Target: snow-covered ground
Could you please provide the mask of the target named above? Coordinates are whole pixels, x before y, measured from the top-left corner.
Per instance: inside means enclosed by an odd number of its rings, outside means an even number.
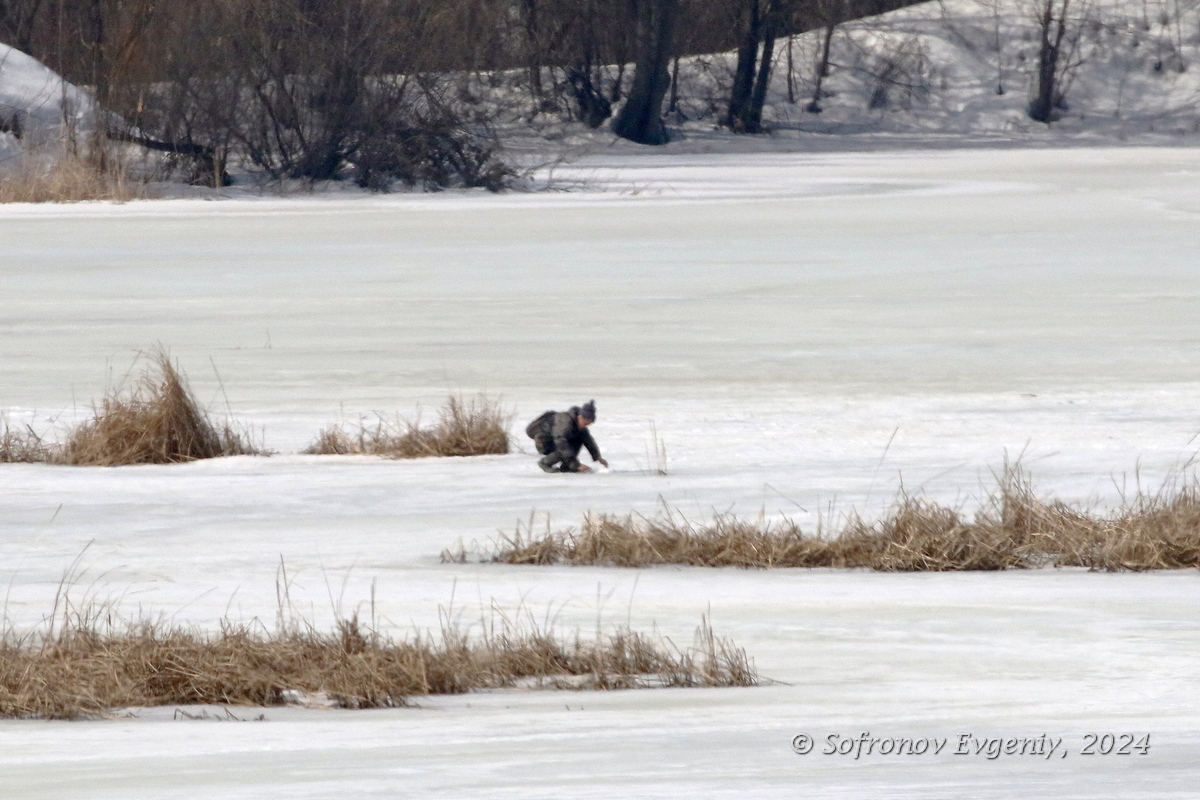
[[[826,34],[822,29],[775,42],[774,70],[762,117],[769,136],[737,137],[721,129],[737,59],[732,53],[681,58],[677,107],[666,117],[679,148],[695,150],[736,147],[767,149],[798,139],[806,150],[874,148],[915,138],[944,146],[962,146],[964,141],[1013,144],[1134,142],[1195,145],[1200,130],[1200,6],[1189,0],[1096,0],[1068,5],[1059,86],[1063,99],[1052,125],[1031,121],[1027,112],[1035,91],[1041,33],[1037,22],[1047,4],[1022,0],[937,0],[837,26],[832,37],[828,70],[821,83],[818,114],[808,109],[817,92],[817,73]],[[476,89],[485,103],[497,103],[504,133],[520,142],[535,133],[568,149],[585,148],[611,135],[591,133],[562,110],[539,110],[529,96],[505,85],[498,91],[486,83]],[[609,67],[604,80],[611,82],[616,72]]]
[[[453,603],[467,622],[492,602],[590,632],[599,617],[687,640],[702,613],[752,655],[771,685],[754,689],[606,693],[506,693],[422,699],[419,709],[355,712],[267,709],[265,722],[174,721],[168,708],[125,721],[0,723],[0,773],[5,797],[687,797],[1190,797],[1197,781],[1198,574],[1105,575],[1074,571],[956,575],[535,568],[440,564],[437,553],[459,540],[483,542],[536,511],[567,525],[587,510],[652,511],[661,500],[699,517],[715,509],[790,514],[811,524],[831,508],[879,512],[899,486],[967,504],[1006,456],[1021,454],[1045,494],[1109,504],[1139,479],[1151,487],[1196,451],[1199,336],[1200,152],[1185,149],[907,150],[866,154],[596,155],[555,172],[559,192],[84,204],[0,209],[0,408],[40,430],[66,424],[127,369],[134,351],[162,341],[180,358],[201,398],[254,424],[278,457],[111,470],[0,465],[0,559],[10,621],[31,626],[49,609],[63,571],[82,552],[73,591],[205,626],[221,617],[274,619],[277,565],[286,563],[294,605],[319,624],[367,599],[374,580],[381,620],[398,632],[436,625],[438,606]],[[546,408],[597,398],[597,437],[615,469],[596,476],[543,476],[528,455],[405,462],[293,456],[324,424],[375,412],[412,414],[457,391],[501,394],[523,422]],[[958,756],[852,758],[820,755],[828,734],[904,737],[1019,736],[1065,737],[1066,759]],[[1081,756],[1085,733],[1152,734],[1149,756]],[[650,474],[651,421],[666,444],[669,475]],[[800,732],[819,737],[815,753],[796,756],[790,742]]]
[[[90,99],[85,92],[61,79],[57,74],[35,59],[5,44],[0,42],[0,167],[6,167],[29,148],[53,144],[57,150],[67,125],[80,129],[90,114]]]

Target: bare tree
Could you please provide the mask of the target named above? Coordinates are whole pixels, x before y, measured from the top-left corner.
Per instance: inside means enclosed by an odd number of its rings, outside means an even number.
[[[823,97],[822,90],[823,81],[829,74],[832,42],[835,30],[835,25],[826,26],[819,56],[815,70],[815,80],[814,91],[812,99],[806,107],[806,111],[813,113],[821,113],[822,109],[820,102]]]
[[[774,41],[779,32],[786,31],[786,15],[790,10],[786,0],[745,0],[740,18],[743,33],[725,122],[735,132],[758,133],[762,131],[762,115],[774,62]]]
[[[525,31],[527,48],[526,63],[529,73],[531,90],[535,97],[541,97],[543,93],[541,79],[542,57],[541,35],[539,13],[539,6],[537,0],[521,0],[520,9]]]
[[[779,0],[772,0],[764,19],[762,35],[763,39],[761,56],[747,115],[743,120],[746,132],[753,133],[762,132],[762,114],[766,99],[774,64],[774,44],[780,20],[776,8]]]
[[[638,143],[656,145],[666,143],[669,138],[662,119],[662,104],[670,83],[668,68],[673,52],[677,20],[678,0],[635,0],[637,13],[638,54],[633,84],[625,104],[613,125],[613,130],[617,135]]]
[[[0,40],[9,43],[20,51],[27,53],[32,52],[35,26],[38,21],[44,0],[0,0]]]
[[[725,123],[734,131],[745,132],[747,128],[747,119],[750,115],[750,104],[758,61],[758,52],[763,30],[763,3],[770,0],[747,0],[741,4],[739,19],[742,38],[738,48],[736,64]]]
[[[432,187],[456,184],[500,188],[508,174],[488,129],[466,121],[455,105],[454,79],[424,74],[424,67],[441,66],[447,35],[430,4],[412,0],[215,0],[182,7],[162,36],[177,45],[170,59],[164,59],[161,79],[142,85],[137,110],[126,106],[124,116],[137,124],[122,137],[193,163],[192,179],[214,186],[224,182],[230,157],[255,165],[269,175],[315,181],[347,177],[373,189],[385,190],[395,181]]]
[[[599,69],[603,59],[602,43],[599,32],[602,28],[602,22],[612,22],[604,18],[607,8],[602,8],[599,0],[581,0],[573,23],[563,31],[572,41],[563,44],[573,52],[572,64],[567,71],[567,75],[575,100],[579,119],[592,128],[597,128],[612,116],[612,102],[601,91]]]
[[[509,71],[525,73],[538,110],[566,110],[590,126],[602,125],[624,93],[628,97],[612,127],[618,136],[653,145],[668,140],[661,111],[668,89],[673,110],[685,106],[682,56],[740,50],[726,121],[736,131],[760,131],[778,38],[913,4],[917,0],[204,0],[0,0],[0,32],[75,83],[91,87],[101,109],[113,112],[97,130],[161,153],[166,167],[188,169],[190,179],[216,186],[228,181],[229,163],[253,164],[269,175],[307,180],[350,178],[381,189],[393,180],[438,185],[458,182],[496,186],[504,173],[484,111],[470,89],[488,71],[490,81]],[[631,84],[624,78],[628,61],[636,62]]]
[[[1036,19],[1040,38],[1038,55],[1035,92],[1028,109],[1028,116],[1035,121],[1049,123],[1059,118],[1061,110],[1066,107],[1066,87],[1070,75],[1080,62],[1076,60],[1080,38],[1081,26],[1073,16],[1072,0],[1037,0]]]

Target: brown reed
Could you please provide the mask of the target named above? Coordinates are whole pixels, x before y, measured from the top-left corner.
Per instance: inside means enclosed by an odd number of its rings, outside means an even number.
[[[17,166],[0,174],[0,203],[70,203],[102,200],[118,202],[125,202],[145,195],[130,184],[125,169],[118,163],[106,169],[96,166],[92,160],[72,153],[64,149],[59,153],[51,154],[31,153],[22,158]]]
[[[439,636],[419,635],[399,641],[365,628],[356,616],[339,620],[331,633],[321,633],[306,625],[289,625],[276,632],[226,621],[214,634],[160,622],[120,622],[104,607],[89,606],[36,633],[18,635],[10,630],[0,638],[0,717],[77,718],[126,707],[202,704],[271,706],[317,698],[324,704],[345,708],[367,708],[406,705],[410,696],[506,688],[618,689],[669,686],[749,686],[757,683],[757,674],[744,651],[714,634],[705,618],[692,647],[680,650],[665,639],[618,627],[591,640],[509,623],[474,636],[445,620]]]
[[[469,399],[452,395],[438,413],[438,421],[432,427],[421,427],[419,421],[402,420],[390,421],[379,415],[373,426],[361,421],[355,431],[341,425],[331,425],[320,432],[316,438],[303,452],[307,454],[336,455],[374,455],[398,459],[506,454],[510,451],[509,429],[513,416],[496,401],[481,394]]]
[[[108,393],[89,419],[71,431],[63,444],[49,448],[49,461],[59,464],[97,466],[176,463],[234,455],[263,455],[265,451],[253,445],[248,434],[235,428],[231,422],[214,423],[192,393],[182,373],[162,349],[146,356],[147,366],[138,379],[127,389],[115,388]]]
[[[0,463],[37,463],[49,460],[52,446],[30,426],[13,427],[6,418],[0,418]]]
[[[703,523],[696,523],[667,508],[655,516],[588,514],[579,528],[551,529],[535,535],[530,524],[500,537],[491,551],[475,555],[462,546],[442,552],[442,560],[464,562],[476,555],[491,561],[514,564],[560,564],[641,567],[672,564],[711,567],[822,567],[901,571],[998,570],[1047,566],[1074,566],[1107,571],[1200,568],[1200,486],[1195,482],[1168,485],[1156,493],[1139,492],[1110,513],[1100,513],[1038,498],[1028,478],[1018,469],[1006,469],[975,515],[920,498],[901,495],[891,510],[878,520],[868,521],[853,513],[833,535],[804,533],[793,520],[747,519],[721,513]]]

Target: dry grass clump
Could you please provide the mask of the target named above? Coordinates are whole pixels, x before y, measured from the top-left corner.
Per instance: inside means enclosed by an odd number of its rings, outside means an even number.
[[[636,567],[676,564],[702,566],[731,566],[750,567],[795,566],[806,560],[812,551],[820,548],[820,540],[804,536],[798,526],[789,521],[745,520],[729,515],[717,515],[710,523],[699,525],[668,509],[656,517],[587,514],[581,527],[553,530],[548,526],[542,535],[533,534],[531,525],[518,527],[512,535],[502,533],[494,552],[487,556],[488,560],[501,563],[539,565],[560,564]],[[442,561],[464,563],[472,557],[461,544],[457,549],[442,552]]]
[[[46,442],[28,425],[17,428],[12,427],[6,419],[0,419],[0,463],[39,463],[49,460],[52,446]]]
[[[834,542],[853,565],[893,571],[986,570],[1048,566],[1074,566],[1107,571],[1136,571],[1200,567],[1200,486],[1196,483],[1168,483],[1156,493],[1139,492],[1106,515],[1058,501],[1039,499],[1026,475],[1007,469],[981,509],[970,520],[958,510],[911,498],[903,498],[890,514],[872,525],[854,516]]]
[[[128,391],[111,390],[91,418],[74,429],[63,444],[53,449],[50,460],[60,464],[101,466],[177,463],[226,456],[263,454],[262,450],[254,446],[245,432],[234,429],[229,422],[215,424],[193,396],[184,377],[163,351],[149,355],[149,366]]]
[[[302,453],[324,455],[375,455],[398,459],[506,454],[510,451],[509,429],[513,416],[500,406],[499,402],[481,394],[467,400],[459,396],[450,396],[438,413],[438,420],[432,427],[422,428],[418,421],[401,420],[390,422],[379,416],[373,426],[360,422],[356,431],[351,431],[342,426],[332,425],[322,431]]]
[[[806,535],[795,522],[718,515],[709,523],[695,524],[668,509],[653,519],[642,516],[588,515],[579,529],[548,530],[533,536],[531,526],[502,537],[486,560],[516,564],[562,564],[637,567],[671,564],[699,566],[863,568],[882,571],[930,571],[997,570],[1046,566],[1076,566],[1107,571],[1200,568],[1200,484],[1168,486],[1156,494],[1140,493],[1110,514],[1099,514],[1037,497],[1029,481],[1019,471],[1009,470],[974,517],[930,501],[903,495],[887,515],[871,523],[853,514],[835,535]],[[462,546],[442,554],[443,560],[465,562],[470,556]]]
[[[704,620],[692,647],[681,651],[665,640],[621,628],[591,641],[509,624],[473,637],[452,624],[444,624],[440,637],[428,635],[397,641],[363,628],[356,617],[338,622],[335,631],[324,635],[308,627],[292,626],[278,633],[227,622],[214,634],[149,622],[113,623],[104,611],[93,608],[39,635],[18,636],[10,632],[0,639],[0,717],[75,718],[117,708],[194,704],[273,705],[311,701],[346,708],[401,706],[412,695],[449,694],[517,686],[531,688],[614,689],[659,686],[748,686],[757,684],[757,675],[745,652],[715,635]]]
[[[21,159],[19,165],[0,172],[0,203],[35,203],[56,202],[65,203],[102,200],[124,202],[139,196],[130,186],[123,169],[102,169],[84,158],[68,154],[61,154],[54,158],[30,156]]]

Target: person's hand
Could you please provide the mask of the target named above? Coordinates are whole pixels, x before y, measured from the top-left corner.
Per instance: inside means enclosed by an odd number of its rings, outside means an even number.
[[[586,465],[579,465],[579,473],[591,473],[593,470]]]
[[[606,468],[609,468],[609,464],[606,459],[602,458],[597,459],[597,461]]]

